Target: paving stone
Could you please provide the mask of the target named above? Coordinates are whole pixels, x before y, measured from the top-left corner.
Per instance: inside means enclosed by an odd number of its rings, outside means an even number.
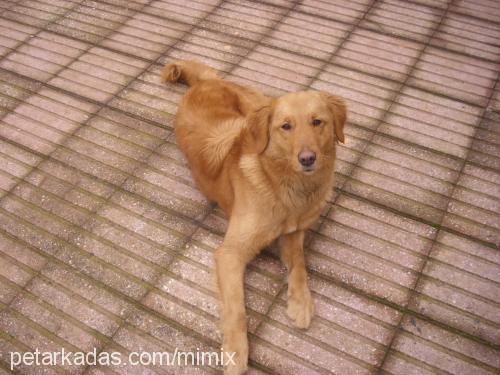
[[[479,239],[498,246],[500,243],[500,234],[498,228],[498,220],[495,214],[485,210],[479,209],[471,205],[465,204],[455,201],[451,201],[449,208],[450,213],[446,214],[443,220],[443,225],[447,227],[472,236]]]
[[[56,340],[53,335],[47,336],[40,326],[26,318],[24,318],[19,314],[12,311],[0,311],[0,325],[3,331],[5,332],[28,347],[32,353],[37,348],[42,352],[48,351],[53,352],[60,351],[63,347],[67,353],[69,351],[73,352],[78,350],[76,347],[64,341]],[[65,364],[62,368],[70,374],[76,374],[82,371],[83,366],[72,366]],[[27,370],[30,371],[31,366],[27,366]]]
[[[309,56],[324,60],[328,60],[333,52],[347,35],[348,31],[350,27],[334,21],[315,16],[311,13],[305,14],[299,11],[292,10],[275,28],[268,37],[263,40],[264,44],[282,49],[305,56]],[[298,7],[307,7],[304,3]],[[294,60],[300,57],[295,56]]]
[[[425,321],[412,317],[406,316],[402,323],[402,333],[396,337],[394,347],[398,352],[391,352],[384,369],[391,372],[408,371],[412,373],[424,373],[442,370],[454,373],[468,372],[490,374],[495,372],[495,368],[498,368],[498,357],[495,350],[479,343],[445,330]],[[406,355],[411,358],[411,362],[401,357],[399,353]]]
[[[264,4],[254,3],[250,8],[248,2],[239,4],[231,4],[223,5],[217,8],[212,14],[207,17],[207,21],[216,22],[231,29],[225,31],[225,33],[237,36],[248,35],[248,39],[256,40],[260,39],[260,34],[265,34],[280,18],[285,13],[284,9]],[[205,27],[204,21],[200,24]]]
[[[153,98],[147,96],[142,93],[135,90],[126,90],[120,94],[127,97],[126,98],[120,97],[116,97],[109,102],[109,106],[126,112],[135,115],[164,127],[172,129],[174,106],[167,101],[165,101],[162,106],[157,98],[152,102],[158,106],[161,106],[161,110],[155,109],[150,107],[150,103],[148,99]]]
[[[188,24],[194,24],[201,18],[211,11],[218,2],[211,0],[204,3],[194,3],[186,4],[186,7],[182,7],[177,4],[164,1],[155,1],[150,5],[144,9],[144,12],[150,13],[158,16],[165,20]]]
[[[0,29],[2,35],[0,39],[0,56],[6,56],[22,43],[30,38],[38,30],[35,28],[27,27],[16,22],[11,21],[6,19],[0,19]],[[0,62],[0,66],[5,66],[5,61]]]
[[[456,53],[439,51],[432,47],[427,49],[415,67],[411,77],[407,83],[411,85],[454,98],[480,106],[485,106],[495,82],[492,78],[495,75],[494,70],[498,71],[498,67],[490,63],[487,63],[475,57],[462,56]]]
[[[494,249],[479,244],[453,234],[441,231],[431,253],[432,260],[426,266],[423,273],[427,276],[422,279],[417,288],[419,295],[411,302],[411,307],[438,321],[493,342],[498,342],[498,330],[496,326],[498,318],[497,309],[498,299],[496,275],[494,275],[498,262],[498,257]]]
[[[6,136],[9,140],[16,142],[33,149],[38,152],[46,154],[52,152],[57,146],[57,144],[62,142],[65,138],[67,134],[50,129],[50,126],[46,126],[38,122],[39,121],[29,119],[16,114],[8,114],[2,121],[5,125],[2,134]]]
[[[160,226],[144,217],[135,214],[121,207],[114,204],[108,204],[99,211],[99,215],[119,225],[132,230],[133,233],[137,233],[144,237],[161,245],[171,246],[182,243],[182,238],[181,234],[174,231],[168,231],[166,227]]]
[[[0,347],[2,352],[6,353],[11,352],[15,352],[24,353],[30,351],[28,347],[17,341],[12,339],[8,340],[0,336]],[[17,365],[19,366],[14,366],[14,369],[22,373],[27,373],[40,374],[44,373],[52,375],[59,374],[53,367],[49,366],[40,366],[34,370],[33,366],[24,364]],[[10,364],[6,361],[2,361],[2,363],[5,367],[10,369]],[[4,371],[5,374],[11,374],[12,372],[5,370],[0,370],[0,371]]]
[[[139,301],[145,294],[147,290],[145,284],[138,278],[124,272],[119,268],[113,265],[106,264],[102,259],[99,259],[92,254],[84,251],[78,251],[78,249],[67,246],[63,248],[58,255],[58,259],[67,264],[71,265],[71,267],[110,287],[128,297]],[[72,237],[78,240],[80,238],[75,235]]]
[[[385,308],[381,305],[374,305],[363,298],[355,295],[340,287],[335,287],[321,279],[311,276],[310,284],[315,302],[316,314],[319,318],[315,319],[311,328],[305,334],[352,356],[373,365],[377,365],[382,359],[381,354],[386,352],[384,346],[388,345],[392,336],[392,328],[400,315],[394,310]],[[282,301],[280,305],[275,305],[270,316],[287,326],[290,322],[286,317],[284,309],[286,299],[284,293],[281,296]]]
[[[0,258],[0,267],[1,275],[13,283],[21,287],[25,286],[34,275],[35,274],[26,269],[20,266],[16,265],[15,261],[10,259],[2,254]]]
[[[14,52],[7,56],[1,65],[8,69],[12,69],[18,73],[39,80],[45,81],[61,70],[75,58],[82,54],[88,48],[88,44],[77,42],[50,32],[42,31],[40,33],[32,34],[25,44],[21,46]],[[34,63],[35,59],[38,62]]]
[[[156,14],[152,12],[152,15],[139,13],[135,15],[114,33],[110,35],[102,41],[101,45],[119,51],[135,56],[152,60],[156,59],[162,52],[175,43],[176,39],[183,35],[188,29],[186,25],[168,20],[158,18]],[[144,11],[148,11],[147,7]]]
[[[72,203],[46,191],[47,190],[38,189],[32,185],[22,182],[15,187],[12,191],[12,194],[46,211],[54,214],[67,221],[76,225],[82,225],[88,218],[88,211],[83,207],[73,206]],[[88,202],[88,205],[92,208],[98,206],[99,202]],[[85,205],[82,198],[81,206]]]
[[[155,115],[162,117],[161,122],[165,122],[168,118],[168,114],[172,114],[175,113],[175,105],[181,98],[181,94],[177,92],[170,90],[168,85],[163,84],[160,80],[160,66],[155,66],[143,74],[124,91],[118,95],[120,101],[123,100],[134,102],[134,104],[143,108],[147,111],[151,111]]]
[[[214,341],[218,341],[219,337],[217,326],[217,319],[209,315],[203,313],[192,305],[179,303],[177,299],[173,300],[172,297],[168,298],[166,294],[160,294],[156,293],[149,293],[142,302],[144,305],[168,319],[173,320],[195,332]]]
[[[37,3],[34,7],[32,2],[28,2],[27,4],[16,4],[2,14],[3,16],[35,27],[45,27],[52,22],[58,19],[66,11],[66,7],[49,7],[49,9],[37,9]]]
[[[109,183],[119,185],[123,183],[127,177],[126,173],[103,163],[99,162],[94,159],[65,148],[60,148],[50,156],[62,164],[66,164],[73,169],[79,170],[82,173],[93,176],[100,180],[99,182]],[[100,151],[102,150],[96,149]]]
[[[500,149],[497,130],[498,121],[494,120],[485,119],[480,123],[480,127],[477,131],[468,156],[468,161],[473,162],[479,165],[492,168],[494,170],[498,170],[500,166]],[[488,116],[488,110],[487,108],[485,116]],[[493,100],[489,100],[491,105]]]
[[[208,58],[221,61],[217,68],[222,70],[231,63],[237,63],[241,58],[245,56],[254,45],[251,41],[236,37],[200,28],[195,28],[178,43],[174,48],[187,53],[197,54],[199,59]]]
[[[80,125],[80,123],[87,119],[97,108],[93,105],[50,90],[43,89],[37,94],[30,97],[22,104],[17,106],[14,112],[7,115],[3,119],[6,126],[11,131],[4,130],[5,136],[13,141],[34,149],[39,152],[45,154],[54,151],[57,146],[65,141],[68,135],[74,132]]]
[[[26,273],[33,273],[41,270],[47,263],[47,258],[37,252],[33,249],[20,242],[15,241],[15,239],[10,237],[3,233],[0,236],[2,256],[7,256],[6,261],[12,262],[14,258],[18,268],[22,269]]]
[[[479,4],[475,4],[470,1],[464,1],[457,4],[451,6],[451,10],[455,11],[455,12],[478,18],[495,22],[498,22],[500,18],[499,18],[497,13],[498,9],[498,4],[493,1],[483,1]]]
[[[108,4],[100,5],[97,3],[84,3],[76,6],[64,17],[59,19],[55,22],[47,26],[47,29],[64,35],[92,43],[96,43],[106,36],[112,33],[121,23],[126,21],[128,17],[133,14],[133,10],[129,8],[124,8],[117,6]]]
[[[100,344],[99,339],[77,325],[48,308],[43,304],[38,303],[32,298],[24,296],[18,296],[11,304],[11,308],[49,331],[82,351],[91,351],[94,347],[99,348]]]
[[[405,304],[408,297],[408,290],[412,288],[417,279],[416,274],[422,266],[424,261],[423,256],[429,252],[435,231],[432,227],[422,226],[407,219],[403,220],[389,212],[351,198],[340,196],[337,200],[335,210],[330,213],[329,217],[332,221],[328,220],[323,222],[320,232],[324,237],[315,237],[309,247],[320,254],[307,254],[314,262],[314,269],[329,276],[340,277],[341,281],[355,286],[400,304]],[[371,211],[373,219],[363,218],[360,214],[366,215],[367,210]],[[319,266],[319,258],[328,263],[329,267]],[[383,290],[378,291],[375,285],[384,286]],[[407,228],[397,232],[401,224]],[[389,224],[383,223],[389,219]],[[409,231],[417,233],[410,235]],[[392,233],[390,237],[385,233]],[[385,241],[378,238],[385,238]]]
[[[287,91],[287,87],[292,86],[300,86],[293,83],[283,83],[280,88],[279,81],[277,86],[272,86],[269,84],[255,81],[255,77],[252,72],[246,69],[242,68],[238,68],[236,73],[240,75],[234,75],[228,78],[230,81],[240,85],[247,86],[260,91],[265,95],[272,97],[276,97],[284,95],[290,91]],[[252,77],[250,79],[246,77]]]
[[[355,29],[339,50],[334,56],[332,61],[349,69],[355,68],[367,73],[402,82],[410,71],[412,67],[423,48],[423,44],[394,37],[363,29]]]
[[[137,178],[130,178],[125,181],[122,188],[131,193],[136,194],[153,202],[161,207],[162,206],[174,211],[181,212],[189,217],[193,218],[202,217],[208,208],[208,200],[201,204],[191,201],[180,196],[175,196],[169,193],[169,191],[151,183],[143,181]],[[198,195],[192,187],[190,191],[184,192],[188,194],[190,193]],[[179,181],[176,186],[180,187],[182,186]],[[164,178],[168,180],[168,176]]]
[[[269,322],[264,322],[260,327],[257,336],[284,350],[304,359],[325,370],[343,372],[370,373],[370,367],[348,358],[344,355],[329,351],[302,337],[293,335],[286,329]]]
[[[250,358],[258,363],[262,364],[268,368],[276,372],[281,373],[299,374],[303,373],[312,374],[322,374],[321,369],[310,364],[298,357],[290,355],[285,351],[262,340],[254,339],[250,339]]]
[[[422,5],[409,4],[405,2],[392,0],[381,2],[372,7],[366,18],[360,23],[364,26],[374,30],[412,39],[422,42],[427,41],[433,31],[437,26],[443,14],[442,10]]]
[[[7,211],[14,214],[14,215],[29,222],[33,225],[42,228],[50,233],[54,235],[61,235],[61,237],[66,239],[75,234],[78,230],[69,222],[60,219],[58,220],[56,216],[45,210],[41,209],[34,211],[31,203],[17,196],[10,196],[1,201],[1,207]]]
[[[65,141],[65,149],[71,152],[81,154],[85,153],[88,158],[93,160],[98,163],[101,163],[111,168],[122,171],[124,173],[129,173],[138,168],[141,162],[128,157],[108,148],[102,147],[90,141],[88,141],[78,136],[80,134],[76,134]],[[116,144],[112,146],[116,146]]]
[[[444,214],[448,201],[446,197],[423,189],[404,181],[399,182],[393,177],[382,175],[361,167],[356,167],[352,173],[350,179],[344,184],[343,189],[362,198],[368,199],[406,214],[435,223],[440,222]]]
[[[86,192],[89,194],[87,202],[91,204],[88,209],[92,210],[105,199],[110,196],[113,191],[112,185],[108,184],[93,177],[77,169],[53,160],[42,161],[38,167],[39,171],[34,172],[29,176],[28,180],[31,184],[35,185],[71,201],[75,205],[82,205],[85,201]]]
[[[12,0],[14,1],[6,1],[1,4],[0,7],[2,10],[3,11],[10,8],[12,5],[16,3],[16,0]]]
[[[500,259],[494,249],[469,239],[447,232],[441,231],[437,239],[439,244],[443,244],[442,248],[451,251],[451,254],[455,255],[462,259],[460,267],[465,269],[470,272],[474,272],[468,267],[472,265],[474,260],[482,260],[489,261],[496,264]],[[437,251],[430,254],[434,257],[439,257],[439,255],[445,251]],[[486,268],[484,275],[487,276]],[[441,247],[436,248],[441,250]],[[471,258],[470,261],[466,259]],[[480,273],[476,272],[480,275]]]
[[[21,76],[15,74],[6,70],[2,70],[0,73],[0,77],[2,82],[2,88],[1,92],[4,96],[8,96],[19,99],[28,97],[35,91],[39,89],[41,85],[40,83]]]
[[[448,49],[474,56],[478,56],[493,61],[497,61],[500,53],[500,49],[494,46],[492,42],[500,36],[499,31],[494,23],[457,14],[452,13],[447,15],[440,29],[435,35],[431,42],[432,45],[438,47],[444,47]]]
[[[133,306],[127,298],[108,287],[106,284],[102,284],[97,280],[63,263],[56,263],[52,262],[40,273],[51,282],[63,285],[69,292],[93,303],[116,318],[123,318],[129,315],[133,308]]]
[[[186,165],[183,165],[178,162],[177,161],[163,155],[159,152],[153,154],[149,157],[148,162],[157,169],[167,174],[177,178],[184,183],[189,186],[195,187],[195,183],[190,170]]]
[[[326,91],[344,98],[350,111],[349,120],[361,126],[371,129],[375,129],[384,113],[389,107],[390,101],[394,96],[398,85],[384,79],[371,77],[366,74],[354,72],[349,70],[332,66],[328,66],[325,71],[320,74],[317,80],[312,83],[311,87],[318,90]]]
[[[10,235],[34,247],[35,248],[42,249],[43,253],[52,255],[56,254],[64,245],[61,241],[56,240],[55,237],[39,229],[33,229],[28,222],[24,222],[3,209],[0,215],[1,228]]]
[[[133,140],[127,137],[134,135],[133,141],[147,147],[150,143],[154,145],[148,147],[155,147],[157,142],[161,142],[163,138],[167,138],[171,133],[157,124],[153,124],[143,119],[141,120],[121,112],[105,107],[99,113],[99,117],[93,119],[89,123],[93,126],[107,132],[127,139],[132,141]],[[141,135],[134,136],[136,134],[133,130],[144,134],[144,138],[149,140],[145,144],[139,139]],[[104,130],[103,126],[103,122],[107,122]]]
[[[10,158],[6,155],[4,156],[0,156],[0,161],[2,165],[1,169],[3,173],[9,175],[13,177],[22,178],[31,171],[31,167],[14,159]]]
[[[123,270],[134,277],[151,283],[159,272],[158,268],[151,264],[141,255],[137,256],[132,252],[106,241],[111,235],[106,238],[96,236],[87,232],[84,232],[70,239],[71,242],[90,254],[97,257],[101,260],[119,269]],[[95,229],[93,233],[101,234],[102,230]],[[85,226],[97,226],[93,221]]]
[[[165,345],[164,343],[151,337],[146,337],[142,332],[138,332],[131,327],[126,327],[119,330],[116,334],[115,341],[131,351],[133,351],[138,346],[140,346],[144,352],[153,353],[158,351],[157,349],[159,345]],[[185,366],[183,362],[185,360],[181,358],[181,365],[179,366],[175,363],[170,365],[165,357],[165,365],[155,364],[139,366],[132,366],[131,364],[122,366],[122,370],[124,370],[128,373],[150,373],[144,371],[150,371],[154,370],[161,371],[165,371],[165,368],[169,368],[177,373],[190,373],[194,374],[201,373],[216,373],[213,369],[218,367],[213,364],[209,368],[208,364],[201,369],[194,367],[189,363]],[[183,348],[187,352],[191,352],[196,353],[196,348],[201,346],[200,350],[211,351],[216,351],[218,350],[200,344],[196,347]],[[170,358],[173,357],[175,350],[173,347],[169,347]],[[163,347],[163,352],[167,352],[166,347]],[[212,372],[210,370],[212,366]]]
[[[115,332],[121,321],[99,306],[94,305],[92,300],[88,300],[74,293],[64,285],[52,281],[44,277],[37,277],[29,284],[29,291],[35,296],[45,303],[48,304],[74,318],[90,328],[103,335],[110,336]]]
[[[144,310],[134,309],[127,319],[127,323],[131,326],[135,328],[135,331],[142,330],[143,334],[149,335],[162,343],[162,347],[167,348],[179,348],[179,350],[192,350],[198,348],[209,348],[213,350],[213,347],[205,341],[201,341],[197,334],[193,332],[189,332],[190,327],[184,327],[177,325],[172,325],[166,316],[159,315],[150,310],[142,309]],[[131,327],[125,327],[124,331],[134,331]],[[220,351],[220,348],[215,349]]]
[[[337,21],[341,21],[345,23],[353,23],[360,18],[368,9],[369,1],[350,2],[346,1],[340,1],[333,4],[321,1],[313,0],[306,0],[297,7],[297,10],[325,17]]]
[[[380,126],[379,131],[403,139],[410,140],[414,143],[462,158],[466,157],[479,120],[479,108],[440,98],[434,95],[425,93],[415,89],[406,88],[401,92],[410,94],[397,97],[389,113],[384,119],[384,123]]]
[[[124,88],[131,80],[132,76],[140,73],[147,66],[146,62],[118,54],[107,52],[103,54],[99,48],[92,48],[85,54],[79,56],[79,59],[60,72],[58,76],[50,81],[51,84],[64,89],[98,101],[105,101],[110,99],[113,94],[116,94]],[[101,58],[98,55],[104,55],[109,62],[105,68],[100,62]],[[112,59],[113,64],[110,63]]]
[[[457,183],[459,185],[455,190],[453,197],[455,199],[470,204],[486,210],[497,212],[500,208],[499,203],[497,198],[500,191],[500,186],[494,183],[496,178],[497,182],[499,175],[494,172],[490,172],[491,176],[488,176],[488,172],[483,170],[479,167],[468,165],[466,166],[463,173]],[[491,178],[491,181],[476,177],[473,173],[480,176],[484,175]]]
[[[264,85],[268,82],[272,82],[271,86],[276,87],[285,91],[297,91],[305,87],[318,70],[311,66],[319,67],[317,63],[315,64],[314,60],[303,58],[301,62],[302,66],[297,66],[297,61],[293,59],[292,55],[281,51],[279,59],[257,50],[250,54],[239,63],[239,66],[232,71],[231,75],[254,80]]]

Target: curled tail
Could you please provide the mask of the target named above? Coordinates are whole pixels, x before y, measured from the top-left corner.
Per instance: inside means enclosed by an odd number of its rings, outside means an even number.
[[[187,83],[190,87],[201,81],[209,79],[219,79],[219,77],[214,69],[204,64],[194,61],[180,60],[169,64],[164,67],[161,75],[164,81],[173,83],[178,82],[182,82]]]

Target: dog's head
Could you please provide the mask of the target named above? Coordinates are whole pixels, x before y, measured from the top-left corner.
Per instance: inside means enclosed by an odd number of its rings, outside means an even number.
[[[333,154],[335,142],[344,142],[344,125],[346,121],[346,106],[340,97],[323,92],[311,91],[303,91],[285,95],[272,101],[270,105],[262,108],[249,116],[248,131],[246,146],[252,152],[265,154],[298,172],[311,174],[320,169],[333,158]]]

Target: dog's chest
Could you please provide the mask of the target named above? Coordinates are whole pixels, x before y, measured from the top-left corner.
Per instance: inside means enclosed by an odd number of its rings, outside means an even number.
[[[288,188],[282,189],[282,197],[283,210],[286,214],[283,218],[282,224],[283,232],[286,233],[290,233],[299,230],[304,230],[308,228],[316,221],[320,214],[322,209],[326,203],[328,187],[315,185],[313,188],[305,189]]]
[[[319,216],[321,212],[322,205],[318,202],[314,202],[307,206],[305,206],[300,209],[295,208],[292,210],[286,210],[287,214],[283,217],[282,226],[282,230],[283,234],[290,233],[294,232],[298,230],[304,230],[308,228],[316,221]]]
[[[299,222],[298,218],[294,217],[287,217],[283,225],[283,234],[286,234],[294,232],[298,230],[299,228]]]

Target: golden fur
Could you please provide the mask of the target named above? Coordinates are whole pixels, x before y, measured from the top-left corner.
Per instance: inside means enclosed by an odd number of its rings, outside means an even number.
[[[216,274],[220,297],[221,326],[223,333],[223,347],[226,352],[236,352],[235,364],[225,367],[226,374],[241,374],[247,369],[248,347],[243,281],[245,267],[262,249],[278,238],[283,260],[288,269],[288,314],[298,328],[308,328],[313,312],[313,303],[308,287],[303,251],[304,231],[317,220],[333,188],[335,153],[335,141],[344,142],[343,128],[346,120],[346,108],[341,98],[324,92],[308,91],[291,93],[278,98],[270,98],[254,90],[221,79],[213,69],[194,61],[178,61],[164,67],[162,74],[164,80],[170,82],[182,81],[191,86],[183,98],[178,109],[175,128],[177,142],[187,158],[199,189],[211,200],[216,201],[229,217],[229,226],[222,245],[215,252]],[[303,161],[315,155],[312,166]]]

